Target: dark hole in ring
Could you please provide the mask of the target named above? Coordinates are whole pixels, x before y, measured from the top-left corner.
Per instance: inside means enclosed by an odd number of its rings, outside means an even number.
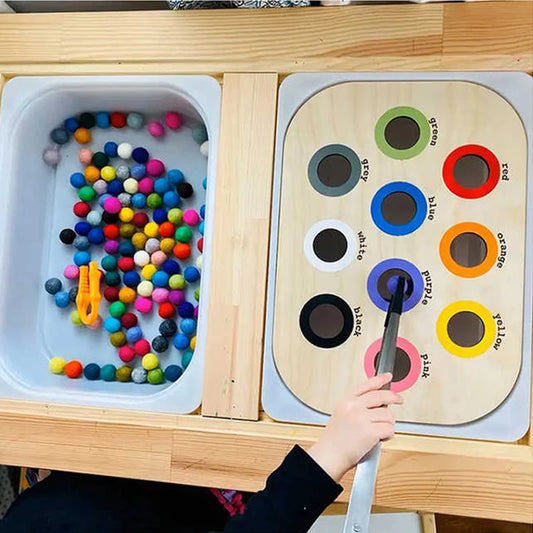
[[[411,369],[411,361],[407,353],[402,348],[396,347],[396,353],[394,366],[393,373],[393,377],[392,381],[397,382],[403,380],[409,373]],[[377,372],[377,368],[379,360],[379,354],[375,357],[374,364],[374,368]]]
[[[349,180],[352,170],[352,166],[349,160],[341,154],[336,153],[332,153],[323,157],[317,165],[317,175],[319,180],[327,187],[339,187],[345,184]]]
[[[416,145],[420,138],[420,128],[417,122],[413,118],[406,116],[397,116],[389,121],[385,127],[384,134],[385,139],[392,148],[399,150],[406,150],[411,148]]]
[[[348,242],[344,234],[336,228],[326,228],[318,233],[313,240],[313,250],[316,256],[321,260],[325,262],[335,262],[340,260],[346,253],[348,246]]]
[[[404,301],[413,293],[414,285],[412,277],[405,270],[398,268],[392,268],[383,272],[379,277],[377,283],[377,289],[382,298],[386,300],[391,300],[392,294],[388,286],[388,283],[391,278],[395,276],[402,276],[405,278],[405,282]]]

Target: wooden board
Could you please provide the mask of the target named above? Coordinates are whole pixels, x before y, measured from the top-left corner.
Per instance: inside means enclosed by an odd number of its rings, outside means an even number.
[[[474,420],[493,410],[506,398],[516,380],[521,364],[525,221],[526,162],[526,136],[519,117],[508,103],[491,90],[470,82],[350,82],[328,88],[311,97],[296,113],[287,130],[284,147],[279,223],[273,349],[276,365],[284,382],[300,400],[319,411],[330,412],[340,394],[360,381],[373,370],[367,349],[381,338],[384,314],[369,297],[367,282],[377,264],[391,258],[407,260],[419,270],[419,303],[403,315],[399,335],[411,343],[413,369],[417,360],[420,367],[403,392],[406,402],[398,411],[398,420],[440,424],[458,424]],[[443,164],[450,153],[461,145],[479,144],[493,152],[500,162],[502,175],[493,191],[478,199],[464,199],[452,193],[443,181]],[[493,235],[494,262],[488,272],[476,277],[461,277],[446,268],[439,254],[439,243],[449,228],[466,220],[484,225]],[[406,235],[390,235],[381,230],[371,215],[371,203],[382,187],[394,181],[408,182],[417,186],[427,211],[419,228]],[[420,123],[434,122],[425,149],[410,158],[398,159],[379,148],[373,132],[381,116],[395,106],[412,106],[425,115]],[[347,146],[357,153],[362,163],[361,179],[351,191],[336,197],[322,195],[311,186],[307,168],[316,151],[332,143]],[[343,298],[354,323],[345,342],[332,349],[310,343],[300,331],[300,315],[309,299],[325,293]],[[445,343],[448,320],[438,318],[449,306],[466,299],[474,304],[458,304],[454,312],[471,309],[484,318],[485,337],[476,356],[453,350]],[[312,236],[314,224],[327,220],[323,227],[334,227],[339,220],[348,226],[340,229],[348,239],[348,257],[352,240],[353,258],[334,272],[313,259],[313,252],[303,253]],[[505,251],[505,260],[498,269],[499,258]],[[437,332],[439,322],[445,331]]]

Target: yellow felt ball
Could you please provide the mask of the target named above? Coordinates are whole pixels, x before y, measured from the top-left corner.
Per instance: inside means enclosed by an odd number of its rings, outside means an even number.
[[[168,257],[173,251],[173,249],[175,245],[175,240],[171,238],[165,238],[160,241],[160,248]]]
[[[145,225],[144,230],[145,235],[151,238],[154,238],[158,236],[159,232],[159,225],[155,222],[149,222],[149,223]]]
[[[70,318],[72,323],[76,325],[81,325],[82,323],[79,314],[77,310],[73,310],[70,314]]]
[[[101,176],[105,181],[110,181],[116,178],[116,172],[114,167],[108,165],[108,166],[103,167],[100,172]]]
[[[130,304],[134,302],[136,297],[136,291],[133,289],[129,287],[122,287],[119,292],[119,300],[125,304]]]
[[[142,359],[142,365],[145,370],[152,370],[158,367],[159,363],[158,357],[153,353],[149,352],[150,353],[145,354]]]
[[[144,249],[145,243],[146,245],[147,238],[145,234],[141,232],[137,232],[132,236],[131,240],[135,247],[140,250]]]
[[[92,183],[96,182],[100,177],[100,170],[96,167],[92,165],[89,165],[85,168],[84,173],[85,178],[88,182]]]
[[[183,275],[179,274],[175,274],[170,277],[170,278],[168,283],[171,289],[182,289],[185,285],[185,279]]]
[[[181,224],[183,216],[183,213],[181,209],[177,208],[171,208],[168,212],[167,216],[169,221],[176,225]]]
[[[128,207],[124,207],[120,210],[119,215],[119,219],[123,222],[130,222],[132,221],[134,216],[134,210]]]
[[[130,238],[135,234],[136,230],[135,226],[129,223],[125,223],[121,225],[120,230],[120,235],[125,238]]]
[[[54,356],[56,357],[51,358],[49,362],[49,367],[52,372],[56,374],[58,374],[62,373],[66,364],[66,362],[63,358],[59,356]]]
[[[197,337],[195,336],[190,339],[190,347],[193,351],[196,347],[196,341]]]
[[[142,277],[147,280],[150,281],[152,278],[153,274],[157,271],[157,267],[155,265],[151,264],[147,264],[142,268],[141,273]]]
[[[131,377],[132,369],[130,366],[126,365],[121,365],[116,371],[115,376],[117,380],[118,381],[123,382],[127,382],[131,380]]]

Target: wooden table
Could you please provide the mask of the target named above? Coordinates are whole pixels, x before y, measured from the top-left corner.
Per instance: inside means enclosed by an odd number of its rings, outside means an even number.
[[[210,73],[224,84],[216,198],[214,254],[217,259],[210,301],[203,413],[181,416],[4,400],[0,400],[0,462],[5,463],[256,491],[295,442],[307,447],[321,431],[313,426],[274,423],[260,412],[259,399],[277,84],[285,74],[300,71],[387,70],[533,70],[533,3],[510,2],[309,8],[288,10],[46,14],[0,15],[0,88],[5,80],[18,75],[56,74]],[[511,444],[406,435],[399,435],[384,447],[375,503],[391,507],[533,523],[533,442],[531,435]],[[223,213],[233,210],[231,227]],[[342,482],[350,487],[351,473]],[[221,239],[231,230],[232,240]]]

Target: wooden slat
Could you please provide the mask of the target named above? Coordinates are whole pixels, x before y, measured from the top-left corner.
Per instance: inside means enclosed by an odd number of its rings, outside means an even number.
[[[437,533],[435,515],[432,513],[420,513],[421,520],[423,533]]]
[[[211,277],[202,415],[257,420],[259,415],[259,403],[268,251],[277,91],[277,74],[228,74],[224,76],[214,219],[214,232],[212,252],[215,266]]]

